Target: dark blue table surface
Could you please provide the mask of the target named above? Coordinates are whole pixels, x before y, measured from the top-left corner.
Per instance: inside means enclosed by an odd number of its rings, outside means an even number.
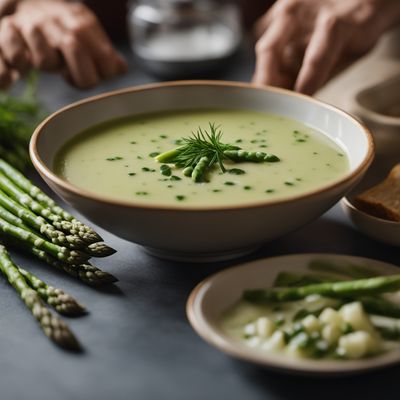
[[[163,261],[145,254],[140,247],[98,229],[103,236],[119,252],[108,259],[100,259],[96,264],[120,278],[116,287],[100,290],[89,288],[61,273],[29,257],[14,254],[17,261],[55,286],[61,287],[74,295],[86,305],[91,312],[87,317],[68,320],[70,325],[85,346],[85,352],[79,355],[67,353],[55,347],[44,337],[18,297],[4,280],[0,280],[0,400],[65,400],[69,399],[100,400],[136,399],[140,400],[217,399],[243,400],[280,399],[399,399],[397,383],[400,375],[400,366],[361,376],[323,379],[281,375],[228,357],[202,341],[190,327],[185,316],[185,301],[192,288],[209,274],[235,264],[238,260],[221,264],[190,265]],[[335,206],[322,217],[303,228],[280,239],[267,244],[259,251],[244,259],[249,260],[284,254],[312,252],[340,253],[374,258],[393,263],[399,263],[397,250],[369,239],[352,228],[339,207]],[[70,102],[95,94],[118,88],[150,82],[155,80],[137,67],[128,49],[122,49],[129,59],[130,69],[128,74],[108,82],[91,91],[79,91],[69,86],[56,76],[42,74],[38,91],[43,102],[51,111]],[[228,80],[248,81],[251,77],[254,62],[252,52],[245,45],[236,58],[232,60],[224,71],[214,78]]]

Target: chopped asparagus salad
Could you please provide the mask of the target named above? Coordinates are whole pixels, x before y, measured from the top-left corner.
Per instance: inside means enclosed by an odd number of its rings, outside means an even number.
[[[315,260],[309,263],[309,273],[300,274],[288,271],[279,273],[272,288],[249,290],[244,292],[241,301],[225,313],[221,321],[223,331],[244,344],[261,352],[276,353],[299,358],[326,359],[336,359],[340,360],[365,358],[391,350],[400,348],[400,275],[382,276],[372,269],[356,265],[340,266],[321,260]]]
[[[200,109],[196,110],[173,111],[145,114],[107,122],[80,133],[63,147],[57,155],[54,166],[56,173],[71,183],[94,193],[137,203],[186,206],[229,205],[287,198],[311,191],[333,182],[345,174],[349,168],[348,158],[338,145],[321,133],[299,122],[279,116],[244,110]]]

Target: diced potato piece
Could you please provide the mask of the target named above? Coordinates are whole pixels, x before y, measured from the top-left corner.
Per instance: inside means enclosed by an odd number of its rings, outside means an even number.
[[[255,336],[248,339],[246,340],[246,344],[250,347],[254,347],[252,348],[258,347],[261,343],[261,338]]]
[[[276,330],[269,339],[264,342],[262,346],[263,349],[269,351],[281,351],[285,346],[284,334],[281,330]]]
[[[275,329],[275,325],[273,321],[267,317],[261,317],[259,318],[258,318],[255,324],[256,326],[256,332],[259,337],[263,338],[267,338],[271,336]]]
[[[302,325],[303,325],[305,330],[309,333],[316,332],[314,331],[319,331],[321,326],[319,319],[313,315],[309,315],[302,320]]]
[[[362,331],[355,331],[357,332],[350,333],[341,337],[339,340],[338,352],[348,358],[355,359],[360,358],[364,356],[375,349],[375,345],[374,341],[372,337],[368,332]]]
[[[341,329],[339,325],[329,324],[328,324],[323,327],[321,334],[322,338],[330,345],[336,343],[339,339],[341,335]]]
[[[319,316],[319,319],[321,323],[330,325],[340,327],[343,321],[341,315],[335,310],[331,308],[325,308]]]
[[[308,345],[307,344],[309,341],[309,336],[308,334],[304,332],[300,332],[293,338],[292,338],[287,347],[287,353],[291,355],[297,357],[302,357],[304,354],[304,347]]]
[[[343,305],[339,312],[343,319],[343,321],[348,323],[352,326],[354,330],[359,330],[366,331],[371,333],[374,332],[374,329],[367,314],[364,311],[362,306],[360,302],[355,302],[347,304]]]
[[[256,325],[253,323],[249,323],[244,326],[244,334],[250,336],[254,336],[256,333]]]
[[[311,303],[320,301],[322,298],[323,297],[317,294],[310,294],[312,295],[308,295],[305,299],[306,302]]]

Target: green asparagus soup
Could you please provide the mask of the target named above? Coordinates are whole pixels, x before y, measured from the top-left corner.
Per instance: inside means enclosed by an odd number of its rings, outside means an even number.
[[[81,133],[63,147],[56,158],[55,167],[57,173],[72,184],[97,194],[138,203],[189,206],[219,206],[282,199],[298,195],[331,183],[341,177],[349,168],[348,160],[343,150],[321,133],[296,121],[279,116],[244,110],[201,109],[185,111],[174,111],[147,114],[111,121],[91,128]]]

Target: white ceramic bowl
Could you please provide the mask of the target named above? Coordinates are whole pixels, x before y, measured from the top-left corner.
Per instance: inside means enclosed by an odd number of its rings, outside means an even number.
[[[366,359],[345,361],[301,359],[267,352],[256,348],[252,348],[227,335],[220,327],[220,321],[222,314],[240,300],[244,290],[271,286],[279,273],[285,271],[300,273],[309,272],[307,266],[311,260],[325,260],[345,269],[348,264],[358,265],[379,271],[380,275],[398,274],[399,269],[393,265],[375,260],[344,255],[322,254],[303,254],[278,257],[260,260],[230,268],[208,277],[193,290],[187,302],[187,315],[192,326],[203,339],[220,350],[238,358],[284,372],[299,374],[316,375],[335,375],[359,373],[383,367],[400,362],[400,350],[394,351]]]
[[[30,147],[30,153],[34,166],[53,190],[91,221],[118,236],[146,247],[151,252],[156,255],[177,260],[206,261],[235,257],[246,253],[315,219],[337,202],[364,174],[373,159],[373,142],[367,129],[356,120],[344,112],[309,97],[285,90],[240,83],[205,81],[181,81],[130,88],[109,93],[84,100],[66,107],[47,118],[34,132]],[[94,194],[70,184],[56,175],[53,169],[55,155],[65,143],[84,129],[108,120],[136,114],[165,110],[212,107],[246,109],[273,113],[292,118],[319,130],[339,145],[350,159],[350,170],[334,182],[299,196],[277,201],[267,201],[237,206],[198,208],[180,208],[171,206],[155,205],[143,206],[133,202],[121,201]]]

